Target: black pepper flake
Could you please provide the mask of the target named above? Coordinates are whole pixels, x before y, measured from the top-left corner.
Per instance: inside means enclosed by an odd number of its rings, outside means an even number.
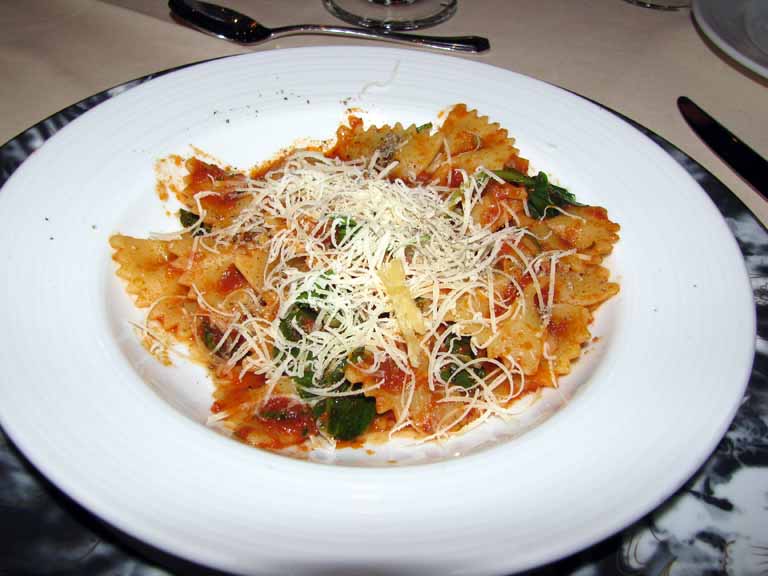
[[[46,215],[46,217],[44,217],[44,219],[47,223],[49,220],[49,219]]]
[[[230,119],[226,119],[225,121],[227,125],[228,124],[230,123]]]

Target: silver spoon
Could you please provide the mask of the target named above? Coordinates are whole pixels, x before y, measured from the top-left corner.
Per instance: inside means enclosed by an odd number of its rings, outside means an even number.
[[[251,18],[231,9],[206,2],[195,0],[169,0],[169,8],[175,17],[185,23],[203,32],[241,44],[254,44],[290,35],[303,34],[313,34],[347,36],[365,39],[374,39],[413,44],[420,46],[448,50],[468,52],[483,52],[489,50],[490,46],[488,39],[477,36],[444,37],[409,34],[379,30],[329,25],[296,25],[273,28],[268,28]]]

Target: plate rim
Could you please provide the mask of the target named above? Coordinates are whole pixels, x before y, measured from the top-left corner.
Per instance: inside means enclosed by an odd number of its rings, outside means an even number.
[[[706,37],[716,46],[736,62],[762,78],[768,79],[768,55],[766,55],[763,62],[757,60],[749,54],[743,52],[721,33],[716,22],[709,15],[707,11],[707,4],[713,0],[693,0],[692,12],[696,22]],[[746,0],[729,0],[729,2],[722,4],[735,11],[738,7],[746,5]],[[759,47],[754,46],[758,54],[763,54]],[[744,29],[744,34],[751,45],[751,40]]]

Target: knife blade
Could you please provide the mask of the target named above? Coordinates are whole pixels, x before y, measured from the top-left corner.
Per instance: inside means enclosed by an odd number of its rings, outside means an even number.
[[[676,102],[683,117],[696,134],[705,142],[707,146],[758,192],[764,199],[768,200],[768,162],[742,141],[687,97],[681,95]]]

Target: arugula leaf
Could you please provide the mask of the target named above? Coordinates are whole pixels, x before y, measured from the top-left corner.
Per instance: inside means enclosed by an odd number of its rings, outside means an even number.
[[[472,351],[471,344],[471,336],[466,336],[462,337],[456,334],[452,334],[447,337],[443,344],[449,353],[462,355],[474,358],[475,356]]]
[[[204,320],[201,327],[202,334],[201,334],[203,342],[208,350],[213,350],[217,345],[223,335],[218,329],[205,320]]]
[[[508,167],[503,170],[494,171],[495,174],[507,182],[524,185],[528,191],[528,210],[533,218],[545,218],[555,214],[548,214],[547,207],[556,206],[561,207],[570,205],[575,206],[582,206],[577,201],[575,196],[566,189],[550,183],[547,176],[544,172],[539,172],[534,178],[512,168]]]
[[[276,410],[274,411],[263,411],[259,413],[259,417],[264,419],[271,420],[283,421],[288,419],[289,415],[286,411],[282,410]]]
[[[284,317],[279,324],[279,328],[283,336],[290,342],[297,342],[301,338],[301,334],[294,326],[294,322],[300,326],[305,332],[311,330],[314,326],[315,319],[317,318],[317,312],[306,304],[297,301],[289,309]]]
[[[341,245],[346,239],[351,238],[356,234],[359,229],[358,223],[350,217],[346,216],[333,216],[332,225],[334,228],[334,241],[337,246]]]
[[[294,326],[294,322],[302,328],[305,332],[309,331],[313,328],[317,313],[306,304],[298,303],[294,303],[279,323],[279,329],[285,339],[291,342],[298,342],[301,338],[301,333]],[[301,375],[293,377],[298,389],[299,395],[304,398],[312,395],[303,393],[305,388],[313,386],[314,378],[314,371],[312,367],[312,358],[310,354],[308,358],[307,366]],[[278,362],[286,352],[295,357],[299,354],[299,347],[290,347],[287,351],[276,347],[273,351],[273,356]]]
[[[302,375],[294,378],[300,397],[304,399],[316,398],[316,395],[306,390],[306,388],[311,387],[328,388],[335,385],[344,380],[344,375],[347,363],[347,359],[343,359],[339,364],[325,373],[316,385],[314,381],[314,370],[308,367]],[[350,385],[347,381],[336,389],[340,391],[345,391],[349,389]],[[310,355],[308,364],[311,364],[312,357]]]
[[[284,338],[289,342],[298,342],[302,337],[302,332],[310,332],[318,328],[316,322],[319,312],[309,304],[309,299],[324,299],[326,294],[314,288],[308,292],[301,293],[290,307],[279,323],[279,329]],[[320,386],[329,386],[339,381],[343,376],[346,365],[346,359],[316,384],[313,357],[311,353],[307,357],[306,367],[303,374],[292,377],[297,386],[299,395],[303,398],[312,398],[315,396],[305,390],[309,387]],[[272,355],[277,359],[283,358],[283,354],[288,353],[295,357],[299,356],[299,347],[291,346],[286,350],[275,348]],[[328,278],[333,272],[328,271],[322,275]],[[327,378],[333,378],[329,382]],[[300,327],[301,331],[296,326]]]
[[[508,167],[502,170],[495,170],[493,173],[507,182],[515,184],[521,184],[527,187],[532,187],[535,179],[513,168]]]
[[[533,187],[529,190],[528,201],[528,205],[529,211],[533,217],[540,218],[545,215],[548,206],[553,203],[549,193],[549,184],[547,176],[542,172],[540,172],[534,179]]]
[[[328,415],[326,428],[328,433],[335,438],[341,440],[353,440],[366,431],[376,415],[375,399],[366,397],[362,395],[331,398],[327,398],[325,402]]]
[[[375,399],[365,397],[362,393],[358,395],[338,397],[333,398],[329,397],[322,399],[312,407],[313,417],[318,418],[325,415],[325,427],[328,433],[339,440],[352,440],[364,432],[368,427],[375,416]],[[344,359],[335,366],[325,373],[317,385],[323,388],[335,386],[338,391],[348,391],[353,385],[344,379],[344,374],[348,360]],[[301,386],[304,382],[297,381],[300,396],[305,399],[316,398],[312,393],[302,390]],[[355,356],[358,350],[365,350],[361,348],[353,352],[351,356]],[[306,385],[312,386],[311,378]]]
[[[476,384],[476,380],[472,375],[472,372],[480,378],[484,378],[486,374],[484,369],[479,366],[473,366],[466,368],[459,369],[458,365],[454,364],[450,364],[441,368],[440,375],[443,381],[452,383],[460,386],[464,388],[470,388]],[[467,336],[462,337],[456,334],[452,334],[446,338],[443,344],[443,349],[447,350],[450,354],[454,354],[459,361],[463,362],[467,362],[478,357],[474,353],[471,346],[471,337]]]
[[[347,364],[347,360],[343,359],[332,369],[326,372],[321,380],[320,385],[322,387],[330,387],[335,385],[344,380],[345,371]],[[349,386],[348,382],[346,386],[342,385],[338,390],[346,390]]]
[[[314,370],[311,363],[308,363],[308,365],[305,369],[303,374],[299,376],[294,376],[293,379],[296,385],[297,391],[300,397],[303,399],[315,398],[315,395],[305,389],[314,386]]]
[[[315,418],[320,418],[325,412],[327,408],[327,399],[323,399],[312,406],[312,413]]]
[[[485,370],[482,367],[476,366],[459,370],[458,367],[451,365],[452,366],[445,367],[440,371],[440,375],[444,382],[448,382],[466,388],[472,388],[477,382],[470,372],[473,372],[480,380],[486,376]]]
[[[416,127],[416,132],[419,133],[431,130],[432,126],[432,122],[429,122]]]
[[[446,210],[453,210],[458,207],[461,203],[464,195],[462,189],[454,189],[451,193],[446,200],[445,205]]]
[[[359,362],[365,358],[366,352],[366,348],[362,346],[355,349],[350,353],[349,357],[349,361],[354,364],[359,364]]]
[[[316,285],[311,288],[311,290],[302,292],[296,298],[296,304],[301,305],[308,306],[310,299],[319,300],[323,300],[327,298],[327,292],[325,288]],[[333,275],[333,270],[326,270],[319,278],[327,280]]]
[[[198,223],[201,217],[193,212],[181,208],[179,212],[179,219],[181,224],[185,229]],[[195,231],[193,235],[198,236],[206,233],[210,233],[212,229],[210,225],[200,221],[200,225]]]
[[[198,334],[204,345],[211,353],[220,358],[230,358],[234,350],[242,343],[242,339],[235,333],[230,333],[224,338],[225,333],[212,323],[208,317],[203,317],[198,327]],[[221,341],[221,346],[217,349],[220,343]]]

